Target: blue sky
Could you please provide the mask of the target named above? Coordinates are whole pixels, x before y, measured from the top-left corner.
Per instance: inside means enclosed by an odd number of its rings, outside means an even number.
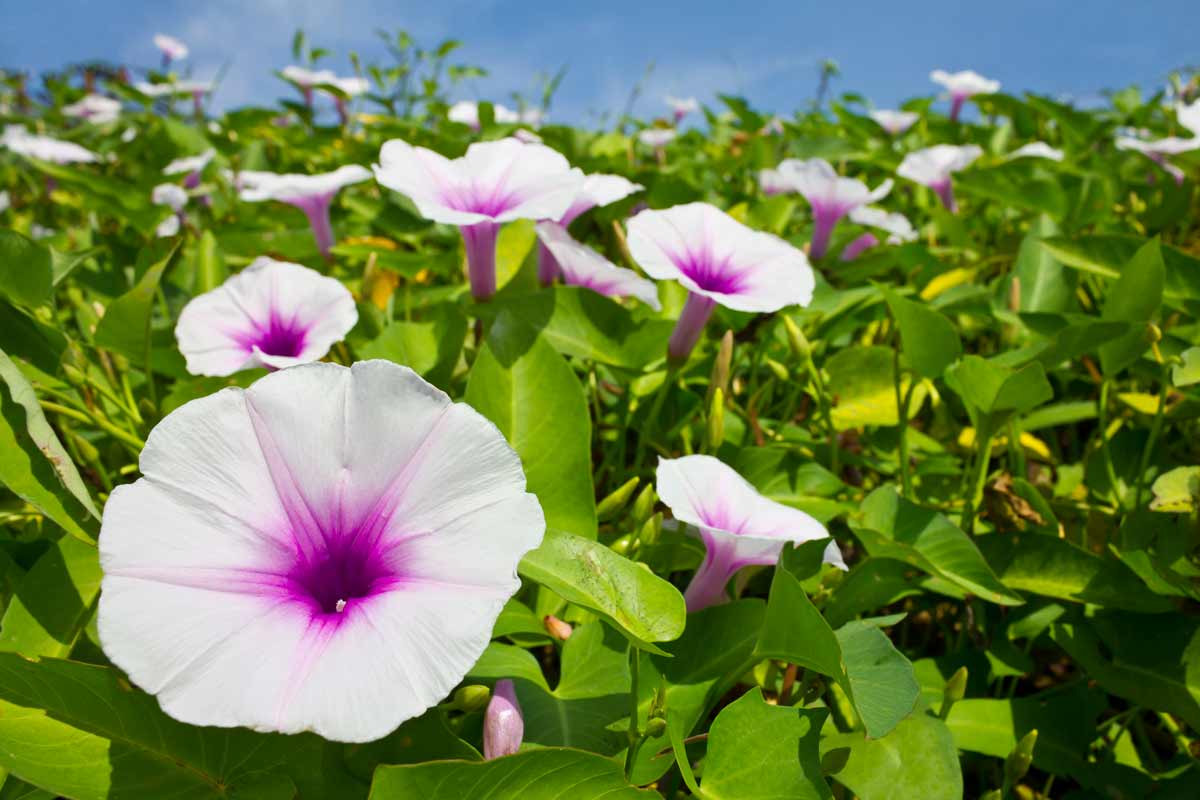
[[[69,2],[0,0],[0,66],[37,70],[91,57],[150,67],[158,61],[150,36],[159,31],[181,37],[193,49],[188,65],[195,77],[208,78],[227,68],[216,102],[224,108],[288,95],[288,88],[270,73],[290,62],[291,33],[301,26],[315,43],[337,53],[323,65],[349,75],[348,51],[355,50],[369,60],[385,55],[373,31],[403,27],[427,44],[449,36],[463,41],[460,60],[488,68],[490,76],[459,88],[458,97],[507,101],[510,91],[533,91],[536,73],[570,67],[551,113],[555,119],[586,122],[602,111],[619,111],[649,63],[656,66],[635,112],[644,117],[663,113],[662,96],[668,93],[710,99],[718,92],[742,94],[760,109],[788,114],[814,96],[819,60],[832,57],[843,71],[833,90],[861,92],[882,107],[933,89],[927,77],[931,68],[973,69],[1003,82],[1005,91],[1032,90],[1094,102],[1101,90],[1135,84],[1156,89],[1171,69],[1200,63],[1200,3],[1195,0],[1064,0],[979,2],[922,1],[695,0],[691,2],[494,0],[189,0],[73,0]]]

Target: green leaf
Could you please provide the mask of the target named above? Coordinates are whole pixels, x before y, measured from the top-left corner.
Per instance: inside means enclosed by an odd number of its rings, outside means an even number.
[[[832,777],[848,788],[862,800],[899,800],[903,798],[920,798],[924,800],[960,800],[963,796],[963,780],[954,738],[944,722],[927,714],[917,714],[901,722],[887,736],[878,739],[868,738],[858,732],[833,735],[822,738],[821,747],[823,753],[840,748],[849,749],[849,758],[844,767]]]
[[[1172,606],[1168,599],[1151,594],[1140,579],[1127,567],[1118,561],[1099,557],[1055,536],[1034,533],[1026,534],[1010,533],[979,536],[975,541],[987,562],[1004,584],[1013,589],[1081,603],[1092,603],[1115,609],[1151,612],[1168,610]]]
[[[502,314],[494,323],[470,373],[465,400],[497,426],[523,460],[529,491],[538,496],[549,527],[594,539],[597,529],[591,459],[591,421],[584,393],[571,367],[541,336],[511,314]]]
[[[1133,264],[1134,257],[1148,243],[1145,238],[1126,235],[1094,235],[1075,240],[1060,238],[1044,239],[1041,244],[1065,265],[1111,279],[1116,279]],[[1170,300],[1200,300],[1200,260],[1170,245],[1160,245],[1160,251],[1165,267],[1163,297]]]
[[[919,506],[899,496],[893,486],[882,486],[871,493],[862,503],[860,516],[850,525],[872,557],[899,560],[955,583],[970,593],[1002,605],[1019,605],[1025,601],[997,578],[972,539],[941,513]]]
[[[962,348],[957,332],[951,322],[937,311],[902,297],[887,287],[880,288],[899,329],[902,341],[903,351],[918,374],[930,379],[939,377],[946,368],[960,357]]]
[[[224,256],[216,239],[210,230],[205,230],[195,248],[194,261],[194,276],[195,282],[194,293],[199,294],[209,292],[221,285],[229,276],[229,272]]]
[[[98,529],[99,515],[77,469],[46,419],[31,385],[15,364],[4,352],[0,350],[0,481],[15,494],[34,506],[70,534],[86,541],[94,541]]]
[[[461,354],[467,331],[467,319],[455,310],[448,307],[442,307],[431,320],[418,322],[396,321],[389,324],[379,336],[359,349],[361,356],[365,359],[381,358],[409,367],[435,384],[444,385],[448,382]]]
[[[1159,243],[1156,239],[1147,243],[1135,254],[1114,285],[1109,288],[1102,315],[1104,320],[1137,323],[1148,323],[1159,309],[1162,301],[1165,273],[1165,268]],[[1135,362],[1150,345],[1144,324],[1139,324],[1126,334],[1100,347],[1100,359],[1103,372],[1110,376]]]
[[[1172,377],[1173,385],[1177,387],[1189,386],[1200,382],[1200,347],[1191,347],[1181,353],[1182,363],[1175,365],[1172,369]]]
[[[562,800],[566,798],[604,798],[608,800],[649,800],[660,796],[651,790],[640,790],[626,783],[618,762],[592,753],[564,748],[540,748],[485,762],[441,761],[401,766],[382,766],[376,771],[369,800],[463,800],[467,798],[519,798],[523,800]]]
[[[496,245],[496,275],[497,287],[502,288],[515,277],[536,243],[536,234],[534,221],[522,219],[507,223],[498,233]]]
[[[479,680],[522,679],[549,691],[549,687],[536,658],[526,649],[513,645],[492,641],[477,662],[467,673],[467,677]]]
[[[807,709],[774,706],[766,703],[759,689],[754,688],[722,710],[711,727],[701,786],[703,797],[709,800],[831,799],[833,795],[822,775],[819,748],[820,730],[829,711],[822,709]]]
[[[100,586],[101,575],[97,547],[67,536],[52,544],[23,578],[0,622],[0,652],[16,652],[28,657],[39,656],[65,657],[69,654],[78,636],[92,615]]]
[[[1065,268],[1048,249],[1040,246],[1043,239],[1057,235],[1060,229],[1050,216],[1042,215],[1035,219],[1021,243],[1015,265],[1015,278],[1019,283],[1019,311],[1024,312],[1063,312],[1075,310],[1078,304],[1075,297],[1076,273]]]
[[[94,339],[96,345],[119,352],[148,366],[150,346],[150,328],[155,295],[163,275],[178,247],[177,243],[163,258],[149,267],[133,288],[110,303],[97,326]]]
[[[878,618],[851,621],[835,631],[846,667],[850,695],[869,737],[876,738],[883,737],[912,712],[920,693],[920,687],[915,677],[911,662],[893,646],[889,638],[879,629],[878,625],[894,623],[894,618]]]
[[[408,720],[392,733],[381,739],[347,748],[345,756],[347,769],[357,778],[368,783],[379,765],[411,764],[434,760],[453,758],[471,761],[481,761],[482,757],[476,749],[456,735],[450,728],[445,709],[435,706],[416,718]]]
[[[886,347],[874,346],[841,349],[824,364],[829,376],[828,389],[838,400],[832,411],[832,418],[835,428],[842,430],[871,425],[896,426],[899,418],[894,382],[895,367],[893,349]],[[914,393],[910,416],[918,413],[923,402],[924,390],[919,387]],[[904,377],[901,382],[901,391],[906,393],[909,379]]]
[[[609,621],[640,647],[658,652],[650,643],[674,640],[683,632],[686,621],[684,598],[673,585],[601,544],[578,536],[550,529],[539,547],[526,555],[519,565],[520,575],[552,590],[566,600],[594,611]]]
[[[844,683],[846,679],[846,669],[838,640],[832,629],[806,595],[799,581],[785,569],[776,569],[771,585],[766,614],[755,651],[762,658],[774,657],[820,673]]]
[[[1008,411],[1024,412],[1052,398],[1053,393],[1041,364],[1029,364],[1017,370],[1005,367],[971,354],[954,366],[948,375],[948,381],[952,380],[951,386],[969,405],[986,414]]]
[[[291,737],[259,734],[248,730],[188,726],[164,715],[154,698],[133,688],[113,669],[54,659],[31,661],[16,654],[0,653],[0,765],[30,784],[78,800],[97,800],[124,796],[183,797],[214,800],[234,796],[272,798],[293,796],[282,789],[294,783],[304,796],[360,798],[362,792],[337,763],[330,763],[331,746],[311,734]]]
[[[9,230],[0,230],[0,296],[6,297],[16,304],[34,307],[43,305],[53,295],[53,278],[50,249],[16,232]]]
[[[1200,495],[1200,467],[1192,466],[1175,468],[1158,476],[1152,487],[1154,498],[1150,504],[1150,509],[1155,511],[1179,513],[1189,513],[1196,508]]]
[[[666,342],[674,325],[672,321],[655,319],[636,320],[632,312],[614,300],[582,287],[558,286],[538,292],[498,296],[493,303],[497,308],[510,311],[519,318],[540,331],[543,337],[560,353],[621,367],[641,369],[664,356]]]
[[[1105,690],[1138,704],[1179,716],[1194,728],[1200,728],[1200,622],[1193,618],[1178,614],[1139,614],[1120,612],[1103,612],[1088,620],[1055,623],[1050,635],[1086,672],[1089,679],[1097,681]]]

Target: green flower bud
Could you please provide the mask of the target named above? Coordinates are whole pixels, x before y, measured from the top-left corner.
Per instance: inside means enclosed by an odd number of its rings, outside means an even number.
[[[796,370],[805,370],[811,361],[811,346],[798,325],[789,316],[781,315],[791,351],[797,362]]]
[[[661,736],[665,733],[667,725],[666,720],[660,717],[656,717],[648,720],[645,727],[644,733],[648,736],[653,737],[657,737]]]
[[[597,516],[602,520],[606,520],[616,516],[625,506],[640,484],[640,479],[635,476],[601,500],[597,507]]]
[[[484,685],[468,685],[459,688],[454,694],[451,702],[452,708],[465,712],[471,712],[483,710],[487,705],[491,694],[489,688]]]
[[[639,494],[635,501],[634,501],[631,514],[634,524],[640,526],[644,521],[650,517],[657,498],[654,488],[652,484],[647,484]]]
[[[723,442],[725,430],[724,425],[724,393],[722,389],[718,388],[714,390],[709,408],[707,433],[710,452],[716,452]]]

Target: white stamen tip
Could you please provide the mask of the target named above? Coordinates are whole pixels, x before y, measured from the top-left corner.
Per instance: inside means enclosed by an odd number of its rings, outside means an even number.
[[[346,607],[347,604],[345,599],[339,599],[335,605],[335,611],[338,613],[342,613]]]

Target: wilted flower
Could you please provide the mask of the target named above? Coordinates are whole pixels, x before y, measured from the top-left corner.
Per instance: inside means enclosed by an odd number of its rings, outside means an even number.
[[[1177,185],[1182,185],[1185,179],[1185,173],[1179,168],[1166,160],[1167,156],[1200,149],[1200,136],[1192,138],[1168,137],[1153,141],[1146,141],[1128,136],[1119,136],[1115,143],[1118,150],[1131,150],[1144,154],[1167,172],[1172,175]]]
[[[665,99],[667,105],[671,108],[675,124],[678,125],[680,121],[690,113],[697,113],[700,109],[700,105],[696,97],[679,98],[668,95]]]
[[[536,128],[542,123],[544,115],[539,109],[526,109],[519,112],[500,104],[493,104],[493,120],[499,124],[525,124]],[[466,125],[475,130],[480,129],[479,104],[473,101],[458,101],[448,110],[447,117],[450,121]]]
[[[946,208],[953,213],[958,209],[953,192],[951,178],[952,173],[964,169],[982,155],[982,149],[976,145],[957,146],[953,145],[935,145],[906,155],[897,169],[897,175],[928,187],[937,193]]]
[[[586,176],[581,188],[565,213],[556,221],[565,228],[581,215],[594,208],[609,205],[643,189],[641,184],[634,183],[618,175],[602,174],[593,174]],[[541,241],[539,243],[539,260],[538,273],[540,282],[544,285],[550,285],[558,273],[558,267],[553,256]]]
[[[387,141],[381,149],[380,162],[374,168],[378,183],[408,196],[422,215],[439,223],[458,225],[464,241],[472,295],[481,301],[491,297],[496,291],[495,253],[498,230],[502,223],[518,219],[560,219],[577,197],[584,181],[583,173],[570,167],[565,157],[544,145],[523,143],[513,138],[470,144],[464,156],[451,160],[433,151],[398,140]]]
[[[688,299],[667,347],[671,360],[685,360],[698,340],[716,304],[744,312],[772,312],[792,304],[806,305],[811,299],[815,283],[814,274],[804,253],[778,237],[748,228],[712,205],[697,202],[660,210],[645,210],[628,222],[628,246],[635,261],[655,280],[675,279],[689,291]]]
[[[997,93],[1002,85],[997,81],[988,79],[971,70],[949,73],[942,70],[935,70],[929,75],[932,81],[943,86],[950,92],[951,104],[950,120],[954,121],[958,119],[962,106],[965,100],[976,95],[983,95]]]
[[[919,118],[919,113],[882,109],[869,111],[869,116],[889,134],[896,135],[906,132]]]
[[[243,201],[252,202],[274,200],[286,203],[300,209],[308,218],[320,252],[327,256],[334,242],[330,218],[330,205],[334,196],[344,187],[367,180],[371,177],[370,171],[360,165],[347,165],[331,172],[313,175],[285,174],[246,171],[238,174],[241,188],[239,196]]]
[[[121,110],[121,104],[118,100],[101,95],[89,94],[77,102],[64,106],[61,111],[68,116],[81,118],[95,124],[106,124],[114,121],[119,117]]]
[[[163,34],[156,34],[153,38],[154,45],[162,52],[164,68],[170,65],[171,61],[181,60],[187,57],[189,53],[188,47],[181,41],[171,36]]]
[[[57,164],[90,163],[99,161],[100,157],[95,153],[77,144],[39,135],[29,134],[24,125],[7,125],[0,139],[0,146],[8,147],[12,152],[28,157]]]
[[[832,233],[838,221],[853,209],[880,200],[890,192],[893,182],[889,178],[871,191],[862,181],[839,176],[828,162],[816,158],[803,161],[794,159],[787,159],[779,165],[778,172],[809,202],[812,212],[814,227],[808,255],[813,258],[824,257]]]
[[[186,173],[185,188],[195,188],[200,182],[203,171],[215,156],[215,150],[210,148],[199,155],[178,158],[170,162],[162,171],[164,175],[174,175]]]
[[[486,760],[491,760],[518,752],[524,733],[524,721],[520,705],[516,696],[513,682],[507,679],[497,680],[484,716],[483,729],[483,755]]]
[[[656,475],[656,491],[678,521],[695,526],[707,553],[684,593],[688,611],[695,611],[724,602],[726,585],[738,570],[748,565],[774,565],[787,542],[799,543],[828,538],[829,534],[823,525],[808,514],[764,497],[736,471],[716,458],[705,455],[691,455],[676,459],[659,459]],[[834,541],[834,551],[826,550],[827,562],[845,566]]]
[[[612,297],[633,296],[657,310],[661,308],[654,282],[641,277],[631,270],[618,267],[599,253],[572,238],[562,225],[548,220],[537,223],[537,233],[540,245],[546,247],[560,269],[567,284],[589,288],[597,293]]]
[[[405,367],[377,359],[352,365],[310,364],[274,372],[247,389],[227,388],[174,410],[151,432],[140,459],[141,480],[114,490],[105,508],[99,543],[103,579],[98,619],[100,641],[108,657],[176,719],[192,724],[295,733],[310,730],[332,741],[363,742],[379,738],[444,698],[484,651],[502,606],[517,589],[516,563],[543,538],[544,518],[536,498],[526,492],[521,462],[492,423],[465,404],[457,404]]]
[[[264,256],[254,260],[250,265],[213,290],[190,300],[181,313],[174,332],[191,374],[221,376],[256,367],[279,369],[318,360],[356,324],[358,314],[352,295],[340,282],[297,264],[275,260]]]
[[[1042,158],[1060,162],[1064,159],[1064,155],[1063,151],[1052,147],[1047,143],[1039,141],[1035,141],[1022,146],[1008,154],[1006,158],[1010,160],[1025,157]]]

